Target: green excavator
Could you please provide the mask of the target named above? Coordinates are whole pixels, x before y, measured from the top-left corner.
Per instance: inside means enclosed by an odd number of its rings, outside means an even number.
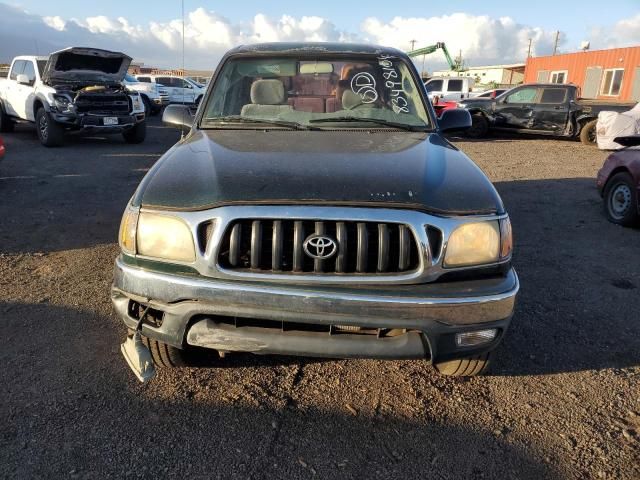
[[[439,42],[435,44],[407,52],[409,57],[414,57],[431,54],[432,53],[439,49],[441,49],[443,52],[450,68],[453,71],[463,71],[464,69],[463,63],[461,58],[452,59],[444,42]]]

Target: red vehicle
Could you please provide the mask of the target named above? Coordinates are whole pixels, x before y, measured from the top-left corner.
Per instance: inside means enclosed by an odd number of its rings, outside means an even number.
[[[630,149],[624,149],[611,154],[605,161],[597,176],[597,187],[604,200],[604,207],[606,216],[611,222],[625,226],[636,226],[640,224],[640,150]],[[627,147],[640,146],[640,135],[630,137],[618,137],[614,141]]]
[[[442,113],[446,110],[457,108],[457,101],[445,101],[440,99],[439,97],[435,96],[432,100],[432,105],[438,117],[441,117]]]
[[[0,136],[0,159],[4,156],[5,152],[5,150],[6,150],[2,139]]]

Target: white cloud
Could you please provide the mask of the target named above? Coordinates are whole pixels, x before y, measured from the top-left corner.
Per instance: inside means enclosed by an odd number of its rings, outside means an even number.
[[[591,48],[607,48],[632,46],[640,44],[640,14],[635,15],[637,16],[621,20],[612,26],[604,27],[597,27],[592,29],[591,34]]]
[[[48,26],[58,31],[62,31],[65,29],[66,23],[60,16],[44,16],[43,19],[44,23]]]
[[[351,41],[372,42],[408,50],[412,40],[416,40],[416,48],[444,41],[454,57],[461,50],[466,63],[474,65],[523,61],[526,55],[529,38],[533,43],[533,53],[537,55],[551,53],[555,32],[519,23],[509,17],[497,18],[458,13],[436,17],[397,17],[387,20],[371,17],[364,19],[358,32],[341,31],[330,19],[318,16],[294,17],[286,14],[276,20],[259,12],[245,22],[235,23],[213,11],[197,8],[187,14],[184,27],[185,33],[186,67],[191,68],[212,69],[226,50],[238,44],[271,41]],[[132,24],[124,17],[95,16],[79,19],[34,15],[0,2],[0,61],[6,61],[16,54],[43,53],[73,45],[91,46],[122,51],[132,56],[136,60],[161,67],[173,67],[181,62],[180,54],[182,46],[182,21],[178,19],[163,22],[151,21],[147,24]],[[618,22],[613,29],[607,29],[606,46],[640,42],[640,15]],[[440,52],[427,56],[427,67],[432,70],[446,65]],[[560,46],[566,44],[566,37],[561,33]]]
[[[390,22],[384,22],[374,17],[365,19],[361,27],[367,38],[373,42],[392,46],[407,51],[415,39],[415,49],[440,42],[444,42],[453,58],[460,53],[467,64],[478,65],[501,63],[523,62],[527,54],[529,39],[532,38],[532,54],[549,54],[553,47],[555,32],[545,31],[540,28],[523,25],[509,17],[493,18],[486,16],[476,16],[463,13],[456,13],[439,17],[417,18],[394,17]],[[436,65],[441,66],[444,62],[443,57],[435,53],[427,57],[427,65]]]

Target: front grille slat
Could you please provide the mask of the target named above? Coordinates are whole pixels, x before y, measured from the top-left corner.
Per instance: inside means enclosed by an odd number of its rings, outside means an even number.
[[[390,248],[389,229],[387,223],[382,223],[378,225],[378,255],[377,270],[379,273],[388,271],[389,259],[389,246]]]
[[[262,248],[262,222],[259,220],[255,220],[252,222],[251,245],[251,250],[250,254],[251,262],[251,269],[259,269],[261,260]]]
[[[303,267],[303,253],[304,231],[303,221],[294,221],[294,240],[293,263],[293,272],[301,272]]]
[[[239,262],[239,256],[242,226],[239,222],[232,227],[229,246],[229,263],[234,267],[238,266]]]
[[[336,260],[336,273],[345,273],[347,266],[347,252],[348,254],[347,246],[348,248],[347,239],[347,230],[345,222],[336,222],[336,239],[338,243],[338,252]]]
[[[325,260],[317,257],[314,261],[314,273],[323,273]],[[315,234],[319,235],[323,235],[325,232],[325,227],[324,222],[319,221],[315,223]]]
[[[405,270],[408,266],[410,262],[410,242],[409,231],[408,227],[404,225],[399,225],[399,257],[398,266],[399,270]]]
[[[272,257],[271,261],[272,265],[272,269],[275,271],[280,271],[282,267],[282,250],[283,246],[282,241],[282,223],[279,219],[273,222],[272,247]]]
[[[412,230],[408,225],[389,222],[353,220],[333,220],[284,218],[280,219],[264,218],[242,218],[229,221],[217,249],[218,265],[222,270],[235,271],[244,271],[260,274],[294,275],[299,274],[321,276],[340,275],[366,276],[381,275],[401,275],[417,271],[421,264],[418,244]],[[334,254],[324,258],[317,258],[334,250]],[[326,239],[334,240],[334,246]]]
[[[368,261],[368,234],[367,227],[365,223],[357,223],[357,262],[356,271],[359,273],[366,273],[367,269]]]

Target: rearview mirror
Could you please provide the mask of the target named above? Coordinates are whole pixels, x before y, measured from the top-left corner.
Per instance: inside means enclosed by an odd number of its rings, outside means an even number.
[[[472,121],[470,113],[466,110],[461,108],[456,108],[444,111],[438,121],[438,125],[441,132],[460,132],[472,127]]]
[[[17,83],[24,85],[30,85],[31,83],[28,76],[25,74],[19,74],[16,79]]]
[[[194,116],[189,106],[177,104],[169,105],[165,108],[162,119],[163,124],[169,126],[181,129],[182,130],[189,129],[192,127]]]

